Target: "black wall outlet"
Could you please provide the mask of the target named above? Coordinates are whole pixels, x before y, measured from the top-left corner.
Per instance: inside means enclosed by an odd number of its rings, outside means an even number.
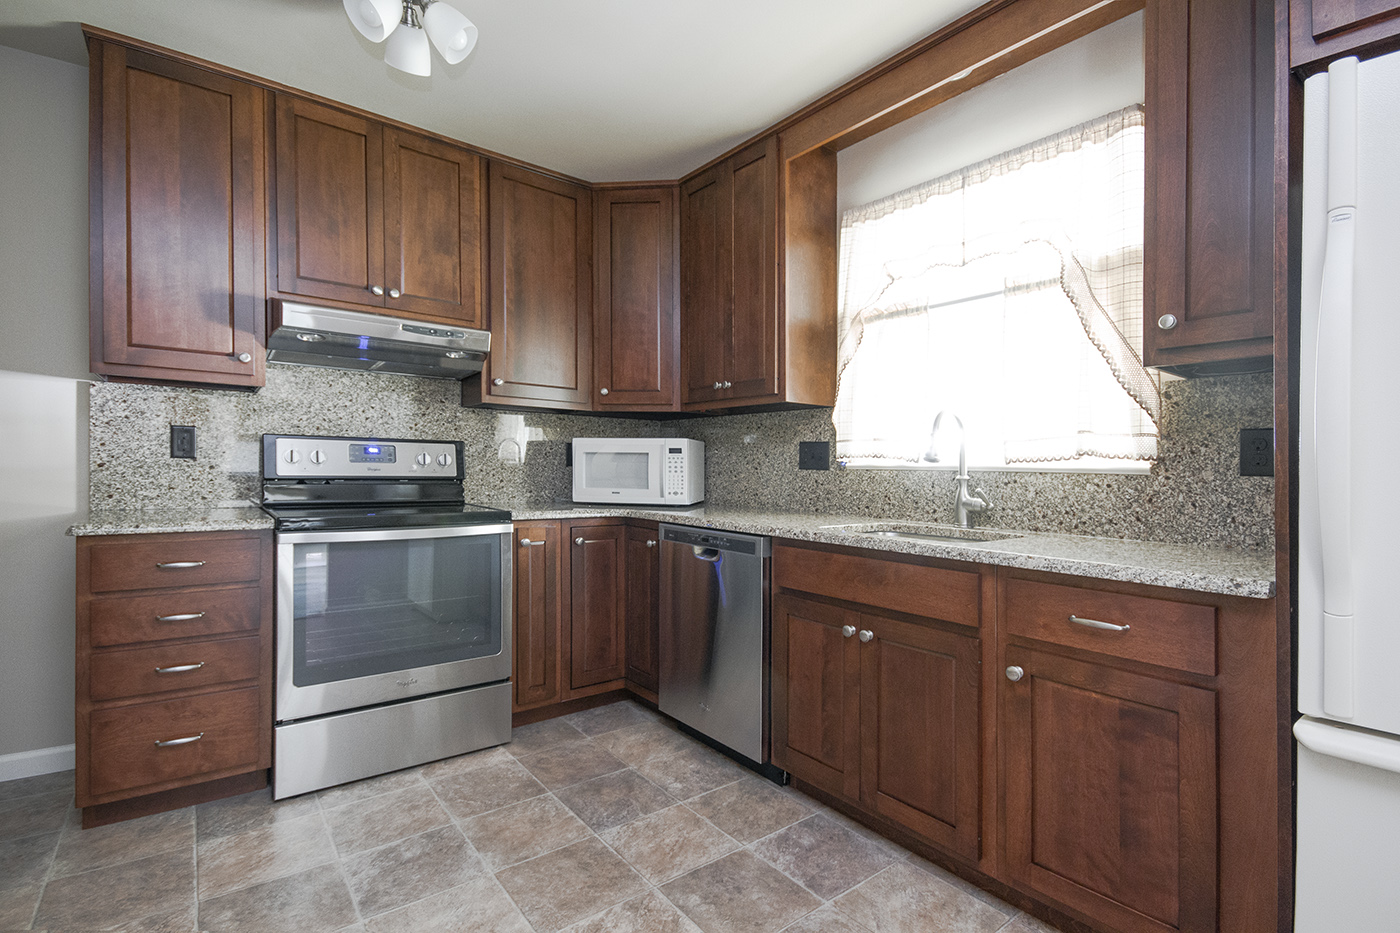
[[[196,428],[192,426],[182,426],[172,425],[170,429],[171,435],[171,458],[196,459]]]
[[[798,461],[798,470],[830,470],[830,442],[812,441],[799,442]]]
[[[1241,476],[1274,476],[1274,433],[1272,429],[1241,429],[1239,439],[1239,472]]]

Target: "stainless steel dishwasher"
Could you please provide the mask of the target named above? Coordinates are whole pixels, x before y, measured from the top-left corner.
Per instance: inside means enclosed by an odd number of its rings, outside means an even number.
[[[661,549],[659,709],[746,760],[771,778],[781,781],[786,775],[769,765],[769,576],[770,540],[765,537],[664,524],[660,526]]]

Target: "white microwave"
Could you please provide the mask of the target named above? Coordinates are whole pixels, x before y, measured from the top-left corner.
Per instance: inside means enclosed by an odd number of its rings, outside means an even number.
[[[682,438],[574,438],[572,444],[573,458],[573,501],[580,503],[613,503],[635,505],[691,505],[704,500],[704,444],[700,441]]]

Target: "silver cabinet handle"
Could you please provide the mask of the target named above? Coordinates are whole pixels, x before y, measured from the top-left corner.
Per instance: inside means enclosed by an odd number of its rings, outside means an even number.
[[[723,383],[719,381],[713,382],[713,389],[718,390],[723,388]]]
[[[396,288],[389,288],[388,294],[391,299],[398,299],[402,294],[400,290]]]
[[[242,363],[250,363],[253,359],[252,355],[246,352],[238,354],[237,360]]]
[[[205,565],[207,561],[178,561],[174,562],[157,562],[156,567],[160,569],[190,569],[200,567]]]
[[[202,732],[196,735],[167,740],[156,740],[154,743],[156,747],[168,747],[188,744],[199,740],[206,734]]]
[[[649,548],[653,548],[657,545],[657,541],[653,539],[648,539],[646,542],[646,546]]]
[[[852,625],[842,625],[842,636],[848,638],[853,636],[856,632],[856,627]]]
[[[722,383],[722,388],[727,389],[732,388],[732,382],[727,380]]]
[[[584,537],[575,537],[574,541],[575,545],[584,545],[585,541]]]
[[[872,630],[861,630],[859,633],[859,638],[861,642],[866,643],[870,642],[874,636]]]
[[[181,622],[195,620],[204,617],[205,612],[199,612],[195,613],[186,613],[161,616],[156,616],[156,621],[161,622]]]
[[[524,547],[542,546],[547,542],[543,541],[537,541],[527,538],[522,538],[520,541],[521,546]]]
[[[379,297],[384,295],[384,289],[380,286],[376,285],[370,287],[369,290],[374,296]]]
[[[1158,318],[1157,325],[1161,330],[1170,330],[1175,328],[1178,323],[1178,318],[1173,314],[1168,313],[1163,315]]]
[[[609,389],[605,387],[599,389],[599,394],[606,397],[609,393]]]
[[[504,385],[504,379],[500,377],[497,377],[492,380],[493,385],[498,386]]]
[[[1080,618],[1073,614],[1069,614],[1068,621],[1074,624],[1097,629],[1113,631],[1128,631],[1130,626],[1126,624],[1121,625],[1090,619]]]
[[[200,662],[196,663],[167,667],[157,667],[154,669],[156,673],[163,674],[182,673],[197,670],[205,666],[205,662]]]
[[[1014,665],[1006,667],[1005,673],[1008,680],[1016,682],[1022,679],[1025,673],[1022,667]]]

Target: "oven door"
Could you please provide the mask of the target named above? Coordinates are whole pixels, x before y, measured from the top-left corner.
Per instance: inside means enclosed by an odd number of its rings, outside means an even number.
[[[511,524],[450,527],[279,533],[277,537],[277,722],[282,722],[509,679],[511,671]]]

